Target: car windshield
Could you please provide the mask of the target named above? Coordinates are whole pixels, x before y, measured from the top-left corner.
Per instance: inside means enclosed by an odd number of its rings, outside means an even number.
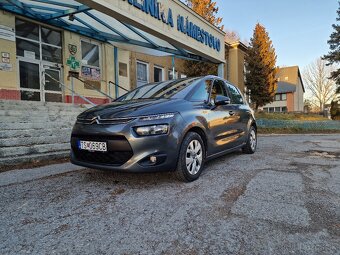
[[[125,101],[143,99],[148,99],[171,98],[184,98],[191,89],[195,85],[198,78],[192,78],[188,79],[181,79],[161,82],[155,83],[151,83],[140,87],[120,97],[115,101]]]

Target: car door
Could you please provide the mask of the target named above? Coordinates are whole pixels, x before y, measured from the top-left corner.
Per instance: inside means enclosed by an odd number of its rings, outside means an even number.
[[[237,146],[238,134],[238,120],[236,115],[235,117],[236,112],[233,105],[223,105],[215,106],[215,99],[217,95],[228,97],[227,87],[224,81],[219,79],[214,79],[213,85],[211,89],[209,102],[211,106],[211,110],[209,115],[209,119],[208,126],[212,136],[213,140],[213,154],[218,153],[232,148]]]
[[[246,139],[247,130],[247,126],[249,119],[251,115],[250,110],[240,92],[239,89],[232,85],[226,82],[226,85],[229,97],[230,97],[231,101],[230,105],[228,106],[229,114],[231,115],[230,120],[232,124],[234,133],[234,138],[233,145],[236,146],[241,145]]]

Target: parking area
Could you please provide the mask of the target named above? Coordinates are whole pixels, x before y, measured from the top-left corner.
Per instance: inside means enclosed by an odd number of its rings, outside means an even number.
[[[28,181],[15,181],[10,184],[0,183],[0,254],[260,254],[340,254],[340,134],[336,135],[305,135],[265,136],[259,137],[258,151],[252,155],[247,155],[237,152],[209,162],[200,178],[193,183],[180,183],[170,173],[134,174],[105,172],[88,169],[77,170]]]

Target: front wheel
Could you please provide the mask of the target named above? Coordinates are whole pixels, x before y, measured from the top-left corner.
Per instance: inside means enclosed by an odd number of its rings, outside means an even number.
[[[189,132],[184,139],[181,146],[177,167],[175,173],[176,177],[181,181],[190,182],[196,180],[200,175],[203,169],[204,164],[205,160],[205,147],[202,139],[200,135],[194,132]]]
[[[243,152],[248,154],[252,154],[256,151],[257,145],[257,134],[256,130],[254,126],[251,126],[249,131],[248,136],[247,142],[246,144],[242,149]]]

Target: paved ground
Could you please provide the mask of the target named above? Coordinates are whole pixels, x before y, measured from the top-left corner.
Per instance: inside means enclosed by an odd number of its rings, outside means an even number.
[[[235,153],[210,162],[199,180],[188,184],[178,182],[170,173],[146,174],[129,174],[102,172],[88,169],[71,171],[64,169],[64,173],[33,180],[15,181],[0,184],[0,254],[260,254],[340,254],[340,135],[306,136],[269,136],[260,138],[258,152],[252,156]],[[8,172],[0,174],[0,179],[6,174],[9,181]]]

